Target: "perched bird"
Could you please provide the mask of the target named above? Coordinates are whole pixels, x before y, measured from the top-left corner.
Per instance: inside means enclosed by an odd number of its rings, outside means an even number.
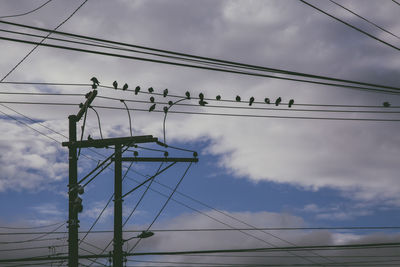
[[[166,97],[168,94],[168,89],[164,89],[163,93],[163,97]]]
[[[99,82],[97,78],[96,77],[92,77],[90,80],[94,83],[93,84],[99,85]]]
[[[140,86],[137,86],[135,89],[135,95],[137,95],[140,90]]]
[[[288,107],[291,108],[291,107],[294,103],[294,101],[295,100],[291,99],[288,104]]]
[[[278,97],[275,102],[275,105],[278,106],[281,102],[282,101],[281,97]]]
[[[173,101],[169,101],[168,103],[171,107],[173,105]]]
[[[154,97],[150,97],[150,102],[153,103],[154,103],[155,100]]]
[[[114,81],[112,85],[113,85],[114,89],[117,89],[118,88],[118,84],[117,81]]]
[[[128,89],[128,85],[126,82],[123,86],[122,90],[127,90]]]
[[[203,100],[200,100],[199,103],[201,106],[204,106],[209,103]]]
[[[264,100],[266,104],[270,104],[270,99],[269,98],[265,98]]]
[[[204,95],[205,94],[201,93],[199,95],[200,100],[203,101],[204,99]]]
[[[156,105],[157,104],[154,104],[150,106],[149,111],[150,112],[151,112],[155,109]]]
[[[236,101],[239,102],[241,101],[241,98],[238,94],[236,97]]]
[[[255,100],[254,96],[253,98],[252,96],[249,101],[249,106],[251,106]]]
[[[154,91],[155,90],[151,87],[149,87],[148,90],[149,93],[153,93]]]
[[[168,112],[168,108],[169,107],[165,106],[163,108],[164,113],[167,113]]]
[[[91,141],[94,139],[90,136],[90,133],[87,138],[90,142]]]
[[[383,106],[386,107],[390,107],[390,103],[388,102],[383,102]]]
[[[216,100],[219,100],[217,101],[221,100],[221,96],[219,95],[218,95],[216,96]]]
[[[187,90],[185,94],[187,99],[191,99],[190,94],[189,90],[188,92]]]

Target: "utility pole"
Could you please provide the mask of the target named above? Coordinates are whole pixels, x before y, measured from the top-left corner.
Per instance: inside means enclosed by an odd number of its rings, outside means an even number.
[[[140,143],[156,143],[165,147],[169,146],[160,142],[156,138],[151,135],[121,137],[117,138],[95,139],[76,141],[76,125],[97,95],[97,91],[94,90],[86,95],[87,99],[85,103],[80,105],[80,110],[77,115],[69,115],[69,141],[61,144],[69,148],[69,209],[68,232],[69,236],[68,241],[68,267],[78,267],[79,252],[78,233],[79,224],[78,213],[82,211],[82,199],[77,195],[83,193],[83,189],[77,181],[78,173],[78,164],[77,149],[86,148],[104,148],[114,146],[114,155],[112,159],[115,165],[114,190],[114,219],[113,262],[113,267],[123,267],[123,257],[125,256],[123,250],[123,242],[122,219],[123,197],[135,190],[135,188],[124,195],[122,193],[122,162],[198,162],[197,154],[195,151],[192,158],[169,158],[167,151],[164,158],[152,157],[123,157],[123,147],[130,147]]]

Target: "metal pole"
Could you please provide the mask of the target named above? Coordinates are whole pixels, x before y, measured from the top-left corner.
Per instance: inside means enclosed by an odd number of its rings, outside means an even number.
[[[68,235],[68,267],[78,267],[78,230],[79,224],[78,217],[78,211],[74,206],[74,202],[78,195],[78,191],[73,189],[77,188],[77,148],[74,146],[69,146],[69,205]],[[69,142],[76,142],[76,125],[77,119],[75,115],[68,116],[69,122]]]
[[[122,232],[122,149],[120,144],[115,144],[115,185],[114,191],[115,189],[114,196],[114,241],[113,264],[114,267],[123,267],[123,253],[122,249],[123,245]]]

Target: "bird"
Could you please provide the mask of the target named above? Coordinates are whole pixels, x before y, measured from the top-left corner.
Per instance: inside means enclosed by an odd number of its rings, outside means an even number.
[[[168,94],[168,89],[164,89],[163,93],[163,97],[166,97]]]
[[[154,104],[150,106],[149,111],[150,112],[151,112],[155,109],[156,105],[157,104]]]
[[[100,83],[96,77],[92,77],[90,80],[94,83],[93,84],[99,85],[99,83]]]
[[[117,89],[118,88],[118,84],[117,81],[114,81],[112,85],[113,85],[114,89]]]
[[[155,100],[153,96],[151,97],[150,98],[150,102],[153,103],[154,103]]]
[[[383,102],[383,106],[386,107],[390,107],[390,103],[388,102]]]
[[[266,104],[270,104],[270,99],[269,98],[265,98],[264,100]]]
[[[92,77],[91,80],[93,82],[92,87],[92,89],[96,89],[99,84],[99,82],[97,78],[96,77]]]
[[[192,98],[190,96],[190,92],[188,91],[187,90],[185,94],[187,99],[188,99]]]
[[[209,103],[203,100],[200,100],[199,103],[201,106],[204,106]]]
[[[148,90],[149,93],[153,93],[154,91],[155,90],[151,87],[149,87]]]
[[[199,94],[199,98],[202,102],[204,99],[204,94],[202,93]]]
[[[282,101],[281,97],[278,97],[275,102],[275,105],[278,106],[281,102]]]
[[[169,107],[165,106],[163,108],[164,113],[167,113],[168,112],[168,108]]]
[[[253,98],[252,96],[249,101],[249,106],[251,106],[255,100],[254,96]]]
[[[137,95],[138,94],[140,90],[140,86],[136,86],[135,91],[135,95]]]
[[[241,101],[241,98],[238,94],[236,97],[236,101],[239,102]]]
[[[174,104],[173,101],[169,101],[168,103],[170,107],[171,106]]]
[[[90,136],[90,133],[87,138],[90,142],[91,141],[94,139]]]
[[[218,95],[216,96],[216,100],[219,100],[217,101],[221,100],[221,96],[219,95]]]
[[[128,85],[126,82],[123,86],[122,90],[127,90],[128,89]]]
[[[294,103],[294,101],[295,100],[291,99],[288,104],[288,107],[291,108],[291,107]]]

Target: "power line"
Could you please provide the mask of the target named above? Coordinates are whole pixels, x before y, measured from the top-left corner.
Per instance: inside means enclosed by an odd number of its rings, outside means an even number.
[[[369,83],[347,80],[316,75],[269,68],[234,62],[202,57],[186,54],[186,57],[197,58],[204,58],[212,61],[210,64],[220,66],[220,68],[203,66],[158,60],[149,58],[144,58],[125,55],[85,49],[42,43],[19,39],[2,37],[0,39],[31,44],[35,44],[56,48],[96,54],[145,61],[156,63],[166,64],[184,67],[189,67],[193,68],[225,72],[237,74],[254,76],[271,78],[316,84],[341,87],[355,89],[376,91],[396,94],[400,88],[391,86],[387,86]],[[315,79],[319,79],[338,82],[362,85],[364,86],[354,86],[341,84],[291,78],[280,76],[237,70],[226,68],[222,68],[226,65],[225,61],[232,66],[240,69],[255,70],[262,72],[270,72],[288,75],[305,77]],[[49,31],[50,30],[25,25],[1,21],[0,23],[3,23],[45,31]],[[54,31],[52,33],[76,36],[83,38],[98,40],[100,39]],[[105,40],[102,41],[120,44],[128,46],[135,46],[127,44]],[[184,54],[164,50],[164,53],[179,54],[185,55]],[[381,90],[377,88],[391,89],[396,91],[385,90]],[[141,49],[156,50],[158,49],[146,48]],[[375,88],[364,87],[366,86],[375,87]],[[217,63],[219,62],[224,62],[225,64]],[[183,60],[187,61],[187,59],[179,59]],[[199,62],[203,64],[204,62]]]
[[[47,1],[34,9],[27,12],[13,15],[0,16],[0,19],[16,17],[27,15],[32,13],[40,9],[52,1],[54,0],[49,0]]]
[[[215,64],[219,64],[222,66],[229,66],[242,68],[246,69],[263,71],[268,72],[279,73],[289,75],[306,77],[310,78],[326,80],[347,83],[355,84],[374,87],[383,88],[389,89],[400,90],[398,87],[386,86],[377,84],[334,78],[326,76],[317,75],[298,72],[291,71],[280,69],[259,66],[237,62],[224,60],[213,58],[200,56],[189,54],[166,50],[153,48],[145,46],[141,46],[125,43],[102,39],[86,36],[80,35],[57,31],[52,31],[48,29],[26,25],[3,21],[0,21],[0,23],[37,30],[42,31],[48,32],[50,31],[54,33],[83,39],[87,39],[92,41],[103,42],[131,47],[158,52],[186,57],[187,58],[198,59],[203,60],[202,63],[206,62]]]
[[[340,4],[333,0],[329,0],[329,1],[342,8],[346,10],[352,14],[376,27],[381,30],[397,38],[398,39],[400,39],[400,37],[397,35],[383,28],[369,20],[362,16],[358,14],[346,7]]]
[[[58,223],[54,223],[45,225],[34,226],[28,227],[16,227],[4,226],[0,226],[0,229],[10,229],[17,230],[15,229],[21,230],[25,229],[29,230],[32,229],[36,229],[45,228],[57,225],[63,224],[63,222],[56,222]]]
[[[342,20],[317,7],[309,3],[304,0],[298,0],[309,6],[326,15],[338,21],[355,30],[367,36],[388,46],[397,50],[398,51],[400,51],[400,48],[380,39],[377,37],[373,35],[368,33],[365,31]]]
[[[391,0],[398,5],[400,5],[400,3],[394,0]]]
[[[0,244],[8,244],[25,243],[35,241],[43,241],[43,239],[42,238],[50,234],[51,233],[56,231],[65,225],[67,223],[64,223],[62,224],[53,230],[43,234],[37,237],[30,239],[25,240],[13,241],[0,242]]]

